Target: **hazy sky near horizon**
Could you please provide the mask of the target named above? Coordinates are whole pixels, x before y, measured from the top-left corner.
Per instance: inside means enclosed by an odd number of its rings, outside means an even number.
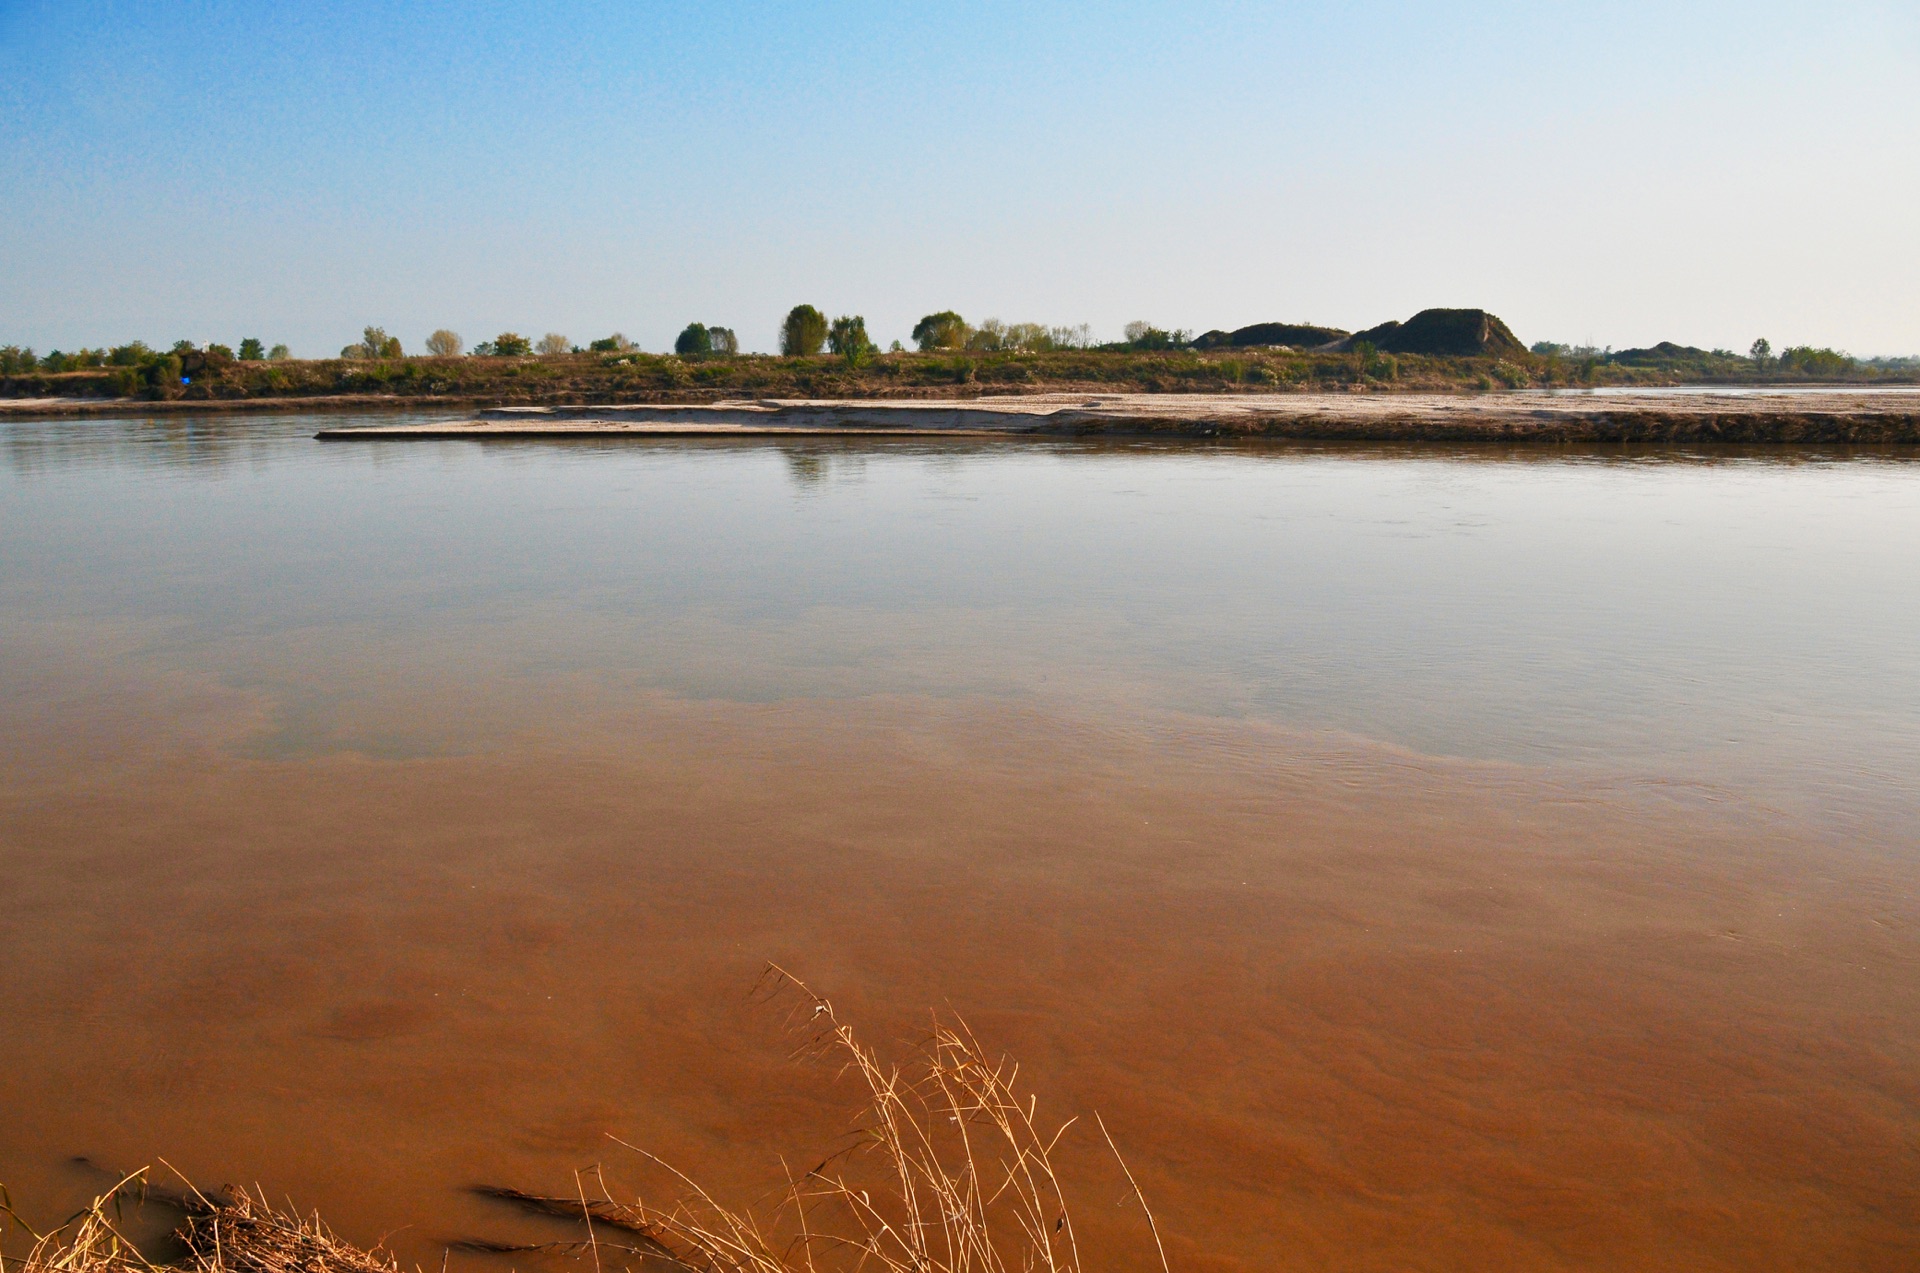
[[[505,329],[585,340],[619,329],[658,350],[690,319],[733,326],[747,348],[771,348],[780,316],[797,301],[862,315],[883,345],[931,310],[1118,330],[1131,318],[1199,330],[1281,319],[1358,328],[1434,305],[1485,306],[1524,338],[1636,346],[1664,339],[1744,350],[1755,336],[1874,354],[1920,353],[1920,4],[1545,3],[748,5],[574,4],[121,4],[0,0],[0,342],[48,347],[260,337],[318,357],[379,323],[415,350],[440,325],[475,341]]]

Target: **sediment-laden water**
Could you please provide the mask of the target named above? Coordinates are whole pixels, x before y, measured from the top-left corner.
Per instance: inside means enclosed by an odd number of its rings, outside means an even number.
[[[256,1181],[429,1268],[454,1236],[555,1237],[461,1190],[481,1179],[568,1194],[578,1168],[649,1180],[609,1132],[745,1198],[839,1141],[855,1094],[790,1058],[780,1019],[746,994],[769,958],[804,975],[879,1039],[910,1039],[933,1005],[963,1012],[1063,1117],[1100,1109],[1154,1203],[1176,1268],[1909,1268],[1920,1253],[1920,465],[1894,453],[1638,453],[945,441],[315,444],[320,419],[169,418],[0,425],[0,1181],[49,1219],[94,1183],[66,1160],[173,1164],[200,1181]],[[1148,1267],[1138,1217],[1094,1132],[1062,1142],[1095,1266]],[[513,1259],[455,1253],[452,1265],[490,1273]]]

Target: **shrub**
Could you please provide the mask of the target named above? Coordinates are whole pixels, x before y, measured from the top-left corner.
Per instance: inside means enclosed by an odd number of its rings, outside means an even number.
[[[572,348],[571,341],[564,335],[554,332],[549,332],[542,337],[536,347],[536,351],[541,357],[567,354]]]
[[[273,346],[268,352],[267,357],[269,361],[284,361],[290,359],[290,352],[287,345],[281,343]]]
[[[816,356],[825,346],[828,335],[828,322],[819,310],[809,304],[795,306],[783,321],[780,340],[781,353],[791,356]]]
[[[1845,375],[1855,369],[1855,361],[1850,355],[1828,348],[1815,348],[1808,345],[1784,349],[1777,360],[1782,370],[1817,377]]]
[[[212,367],[217,367],[235,361],[235,355],[231,348],[216,342],[208,345],[205,352],[207,363]]]
[[[828,338],[832,352],[844,359],[850,367],[859,367],[869,360],[876,349],[868,335],[863,316],[843,316],[833,320]]]
[[[170,353],[153,360],[147,367],[147,381],[155,395],[165,396],[177,391],[181,383],[182,359],[179,353]]]
[[[1510,389],[1524,388],[1530,384],[1530,378],[1525,370],[1504,360],[1494,362],[1488,373],[1491,379]]]
[[[141,341],[135,341],[123,346],[113,348],[109,354],[110,365],[127,367],[141,365],[153,356],[153,351]]]
[[[633,353],[639,350],[638,345],[618,331],[609,336],[592,341],[589,346],[589,352]]]
[[[258,338],[248,337],[242,339],[239,345],[238,359],[244,361],[258,361],[264,358],[264,346]]]
[[[710,331],[703,323],[692,322],[680,333],[675,342],[675,353],[681,355],[712,353],[712,343]]]
[[[965,321],[957,312],[949,310],[926,315],[913,328],[911,335],[921,352],[965,348],[972,333]]]
[[[465,344],[458,334],[448,329],[437,329],[426,339],[425,346],[430,355],[443,358],[459,356]]]
[[[514,332],[503,332],[495,337],[490,344],[490,353],[496,356],[507,357],[521,357],[531,353],[531,344],[528,339]]]

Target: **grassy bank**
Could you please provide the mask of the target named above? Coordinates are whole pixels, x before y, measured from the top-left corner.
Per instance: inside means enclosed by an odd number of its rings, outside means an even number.
[[[105,367],[62,372],[37,371],[0,377],[0,398],[138,399],[211,404],[348,398],[426,404],[581,404],[734,398],[950,397],[1015,392],[1211,393],[1340,390],[1439,392],[1526,388],[1796,383],[1916,383],[1919,373],[1857,365],[1820,374],[1790,364],[1760,369],[1750,359],[1712,355],[1637,362],[1531,354],[1490,358],[1246,350],[882,353],[859,365],[832,356],[577,354],[543,356],[235,361],[209,360],[187,368]]]

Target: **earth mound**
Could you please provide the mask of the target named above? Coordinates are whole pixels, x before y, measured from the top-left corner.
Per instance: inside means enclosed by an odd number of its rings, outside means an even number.
[[[1423,310],[1405,322],[1388,322],[1345,338],[1337,348],[1350,349],[1364,340],[1383,353],[1418,354],[1460,357],[1523,357],[1527,350],[1500,318],[1480,309],[1435,309]]]
[[[1341,340],[1349,334],[1345,330],[1314,325],[1270,322],[1251,325],[1230,332],[1215,330],[1205,333],[1192,342],[1195,348],[1286,346],[1297,348],[1314,348]]]
[[[1703,359],[1710,356],[1708,351],[1694,347],[1680,345],[1664,340],[1653,347],[1622,350],[1612,355],[1613,361],[1628,365],[1650,365],[1681,360]]]

